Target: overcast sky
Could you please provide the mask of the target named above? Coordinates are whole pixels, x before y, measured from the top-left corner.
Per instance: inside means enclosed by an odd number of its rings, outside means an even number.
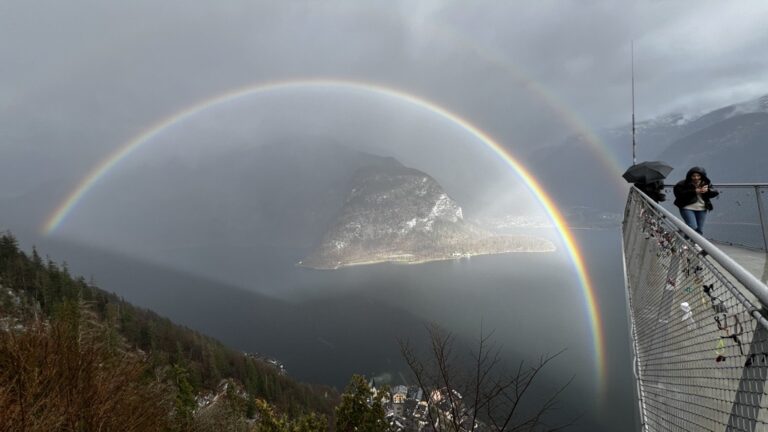
[[[0,6],[0,168],[28,166],[42,170],[83,170],[162,117],[217,94],[249,84],[283,79],[321,77],[369,81],[403,90],[431,100],[467,118],[518,152],[557,140],[575,130],[560,118],[565,111],[593,129],[625,123],[630,117],[630,40],[635,42],[637,117],[644,118],[676,110],[694,113],[768,93],[768,1],[740,1],[421,1],[194,2],[188,1],[5,1]],[[377,135],[368,126],[362,134]]]
[[[42,222],[94,165],[163,118],[209,98],[244,86],[280,80],[323,78],[369,82],[417,95],[468,119],[518,155],[582,131],[575,124],[594,130],[630,122],[630,44],[634,40],[637,110],[639,120],[678,110],[693,114],[768,94],[768,0],[621,1],[617,0],[477,0],[221,1],[167,0],[0,0],[0,200],[43,191],[39,212]],[[286,140],[297,136],[320,136],[321,141],[391,150],[405,165],[421,160],[429,173],[452,187],[447,170],[460,182],[475,175],[455,168],[473,156],[458,150],[466,136],[451,137],[453,130],[422,112],[393,103],[341,94],[293,92],[243,103],[189,123],[161,142],[170,146],[208,137],[205,125],[218,124],[236,139]],[[594,273],[612,290],[618,277],[602,275],[599,266]],[[144,156],[165,157],[160,145]],[[614,261],[603,259],[597,265],[614,265]],[[441,156],[428,164],[432,152]],[[218,114],[227,120],[216,124]]]

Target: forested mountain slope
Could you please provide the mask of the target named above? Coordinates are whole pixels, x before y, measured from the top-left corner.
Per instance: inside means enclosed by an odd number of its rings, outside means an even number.
[[[329,415],[338,397],[333,389],[299,383],[281,373],[280,369],[253,356],[227,348],[218,341],[165,319],[151,311],[139,308],[69,273],[66,267],[41,258],[35,250],[29,255],[20,250],[13,235],[3,234],[0,238],[0,413],[0,430],[51,430],[70,427],[86,430],[95,424],[114,425],[105,430],[200,430],[206,424],[223,426],[225,420],[246,426],[251,418],[264,418],[264,410],[278,412],[307,426],[325,427],[316,413]]]

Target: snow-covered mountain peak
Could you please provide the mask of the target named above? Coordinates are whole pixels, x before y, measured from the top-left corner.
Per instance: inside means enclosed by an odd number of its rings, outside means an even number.
[[[670,113],[646,120],[637,123],[636,128],[637,130],[652,129],[666,127],[673,127],[684,126],[699,117],[688,114],[676,112],[674,113]]]
[[[768,113],[768,94],[755,99],[737,104],[733,105],[733,109],[732,110],[727,117],[729,118],[737,115],[755,113]]]

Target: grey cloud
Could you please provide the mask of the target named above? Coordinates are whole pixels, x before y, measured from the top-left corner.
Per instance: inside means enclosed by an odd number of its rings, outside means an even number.
[[[409,91],[436,102],[474,122],[519,155],[574,132],[555,110],[565,109],[594,128],[625,122],[629,117],[629,43],[635,39],[639,118],[675,109],[702,110],[767,92],[768,32],[762,25],[768,16],[768,6],[761,2],[568,2],[552,1],[530,2],[335,2],[230,2],[220,5],[197,2],[147,2],[111,3],[9,2],[0,6],[0,55],[3,59],[0,104],[7,146],[36,145],[79,167],[100,159],[133,135],[167,115],[206,98],[251,83],[302,77],[335,77],[376,82]],[[541,86],[555,101],[554,110],[533,87]],[[387,131],[368,130],[369,134],[387,135]]]

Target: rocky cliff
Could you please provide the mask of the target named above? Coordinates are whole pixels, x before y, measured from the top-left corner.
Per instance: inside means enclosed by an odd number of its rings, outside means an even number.
[[[437,260],[454,259],[476,255],[516,252],[545,252],[554,250],[554,245],[547,240],[525,236],[505,236],[497,235],[465,220],[462,209],[442,188],[433,178],[423,172],[394,163],[359,169],[353,177],[350,190],[335,222],[323,237],[319,245],[299,265],[322,269],[333,269],[345,266],[386,262],[417,263]]]

